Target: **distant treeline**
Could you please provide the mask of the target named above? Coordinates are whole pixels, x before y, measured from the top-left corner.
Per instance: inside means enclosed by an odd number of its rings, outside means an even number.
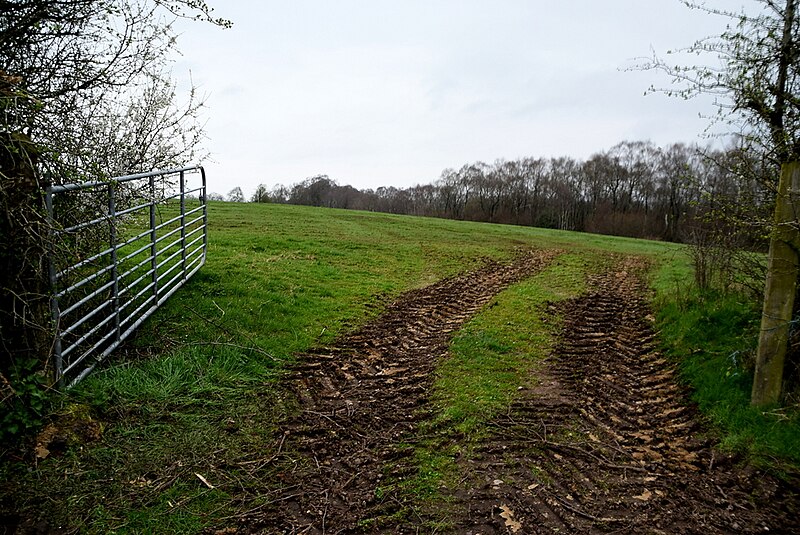
[[[584,161],[567,157],[500,160],[490,164],[479,162],[465,165],[458,169],[446,169],[434,183],[405,188],[385,187],[363,190],[340,184],[325,175],[314,176],[290,187],[280,185],[269,191],[264,185],[258,187],[250,201],[294,204],[522,225],[675,241],[691,241],[696,233],[720,222],[714,216],[716,211],[737,212],[735,217],[726,219],[726,225],[758,225],[773,199],[770,177],[777,176],[763,169],[739,150],[703,150],[695,145],[675,144],[662,148],[651,143],[625,141]]]

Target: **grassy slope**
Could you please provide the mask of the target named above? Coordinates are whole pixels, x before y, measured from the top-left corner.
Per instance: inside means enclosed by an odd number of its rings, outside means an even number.
[[[749,401],[752,384],[752,369],[757,342],[761,310],[751,301],[735,295],[703,295],[690,291],[684,298],[665,301],[659,309],[659,320],[666,352],[680,361],[683,377],[694,388],[693,399],[708,418],[723,429],[722,447],[727,450],[745,454],[753,464],[780,473],[786,470],[797,473],[800,465],[800,406],[764,410],[751,407]]]
[[[7,502],[10,489],[28,486],[21,505],[64,524],[91,526],[91,532],[194,532],[216,520],[268,501],[270,490],[279,483],[266,460],[276,448],[275,421],[292,407],[273,387],[285,362],[310,346],[330,343],[336,335],[379,313],[383,304],[401,292],[477,266],[485,257],[508,258],[517,247],[554,247],[569,251],[545,273],[500,295],[496,304],[470,322],[453,342],[453,358],[441,367],[435,393],[439,409],[434,425],[471,433],[480,432],[481,421],[506,405],[516,388],[529,379],[538,358],[544,354],[554,326],[542,325],[539,312],[545,302],[571,297],[581,291],[583,273],[608,252],[645,254],[660,264],[654,284],[663,296],[672,292],[689,273],[680,247],[670,244],[536,229],[291,206],[212,203],[209,260],[199,274],[144,326],[128,347],[127,361],[112,363],[64,397],[58,410],[63,421],[85,422],[90,418],[103,423],[103,440],[47,459],[31,473],[23,465],[5,465],[0,474]],[[433,488],[447,473],[447,456],[430,455],[424,447],[419,449],[420,477],[413,485]],[[215,488],[206,488],[194,474],[202,474]],[[501,367],[507,373],[491,373]]]

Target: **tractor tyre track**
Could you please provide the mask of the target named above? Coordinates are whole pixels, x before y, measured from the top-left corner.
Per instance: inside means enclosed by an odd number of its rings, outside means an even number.
[[[380,317],[340,340],[335,346],[304,355],[294,369],[290,384],[299,401],[298,415],[283,424],[281,485],[284,490],[269,506],[239,519],[246,531],[264,533],[342,533],[363,532],[363,522],[371,510],[388,508],[376,491],[384,478],[397,478],[414,469],[409,456],[413,449],[401,445],[406,441],[413,442],[438,362],[446,356],[453,333],[503,289],[541,270],[557,255],[558,251],[526,251],[509,264],[491,262],[479,270],[407,293],[390,305]]]
[[[539,385],[523,392],[505,416],[492,423],[495,432],[462,467],[468,478],[465,488],[452,493],[457,508],[464,513],[455,522],[454,532],[487,535],[497,533],[622,533],[679,534],[800,533],[797,488],[762,473],[735,466],[733,459],[717,454],[696,409],[687,403],[687,392],[677,383],[674,367],[657,352],[643,276],[647,266],[640,259],[620,258],[612,268],[589,279],[590,293],[557,306],[564,318],[563,330],[548,367],[540,377]]]

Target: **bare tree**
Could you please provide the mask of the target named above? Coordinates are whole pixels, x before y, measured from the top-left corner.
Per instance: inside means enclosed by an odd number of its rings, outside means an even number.
[[[230,190],[227,195],[226,200],[229,202],[245,202],[245,198],[241,188],[237,186]]]
[[[441,207],[441,216],[456,219],[462,219],[464,216],[464,211],[470,196],[468,187],[463,172],[452,169],[445,169],[442,173],[437,185],[440,193]]]
[[[330,192],[337,186],[336,182],[328,177],[328,175],[320,174],[306,179],[306,180],[292,187],[288,202],[292,204],[315,206],[319,207],[324,206],[330,207],[332,202]]]
[[[272,202],[284,204],[289,202],[291,192],[286,186],[282,185],[277,185],[270,191],[269,196]]]
[[[711,55],[720,61],[720,67],[698,66],[676,67],[656,57],[645,66],[662,70],[672,76],[677,88],[665,91],[684,97],[691,97],[698,94],[711,94],[718,97],[718,120],[725,121],[738,129],[747,146],[759,151],[773,163],[775,169],[781,168],[780,180],[776,181],[775,225],[772,229],[762,324],[751,403],[760,406],[778,403],[782,392],[786,350],[798,279],[798,210],[790,193],[800,188],[800,22],[797,16],[797,0],[760,0],[761,12],[752,14],[710,8],[694,2],[683,2],[689,7],[727,18],[732,22],[721,36],[703,39],[688,48],[686,52]]]
[[[268,190],[264,184],[259,184],[251,198],[251,202],[258,203],[265,203],[270,202],[270,198]]]
[[[674,144],[660,152],[660,161],[656,175],[655,198],[657,214],[663,219],[663,230],[662,237],[667,240],[676,241],[680,238],[679,234],[680,224],[689,209],[692,198],[690,193],[691,185],[690,162],[693,156],[693,150],[683,144]]]
[[[201,16],[211,20],[210,10],[204,2],[192,0],[21,0],[0,2],[0,63],[7,74],[16,78],[19,91],[35,101],[36,105],[18,109],[13,119],[2,126],[6,131],[23,133],[44,148],[40,164],[49,167],[51,179],[67,181],[93,178],[185,163],[198,156],[195,152],[203,136],[198,114],[202,102],[192,90],[183,105],[177,102],[175,88],[166,67],[177,43],[170,19],[179,16]],[[5,106],[14,106],[16,102],[8,101]]]

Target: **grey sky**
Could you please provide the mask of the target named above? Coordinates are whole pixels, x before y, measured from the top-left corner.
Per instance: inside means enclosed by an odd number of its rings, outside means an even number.
[[[178,79],[190,78],[208,96],[207,127],[213,162],[206,162],[211,190],[224,193],[240,185],[248,196],[259,183],[288,185],[320,173],[360,189],[434,182],[443,169],[481,160],[486,162],[529,156],[569,156],[584,158],[624,140],[651,140],[659,144],[696,141],[709,122],[697,116],[714,112],[708,98],[687,102],[657,94],[643,96],[649,85],[666,86],[670,80],[658,72],[624,71],[636,58],[691,44],[696,39],[723,31],[726,20],[686,8],[677,0],[439,0],[417,1],[230,0],[212,2],[218,15],[234,21],[233,29],[223,30],[205,24],[181,24],[180,57],[172,69]],[[734,8],[743,2],[721,0],[717,5]]]

